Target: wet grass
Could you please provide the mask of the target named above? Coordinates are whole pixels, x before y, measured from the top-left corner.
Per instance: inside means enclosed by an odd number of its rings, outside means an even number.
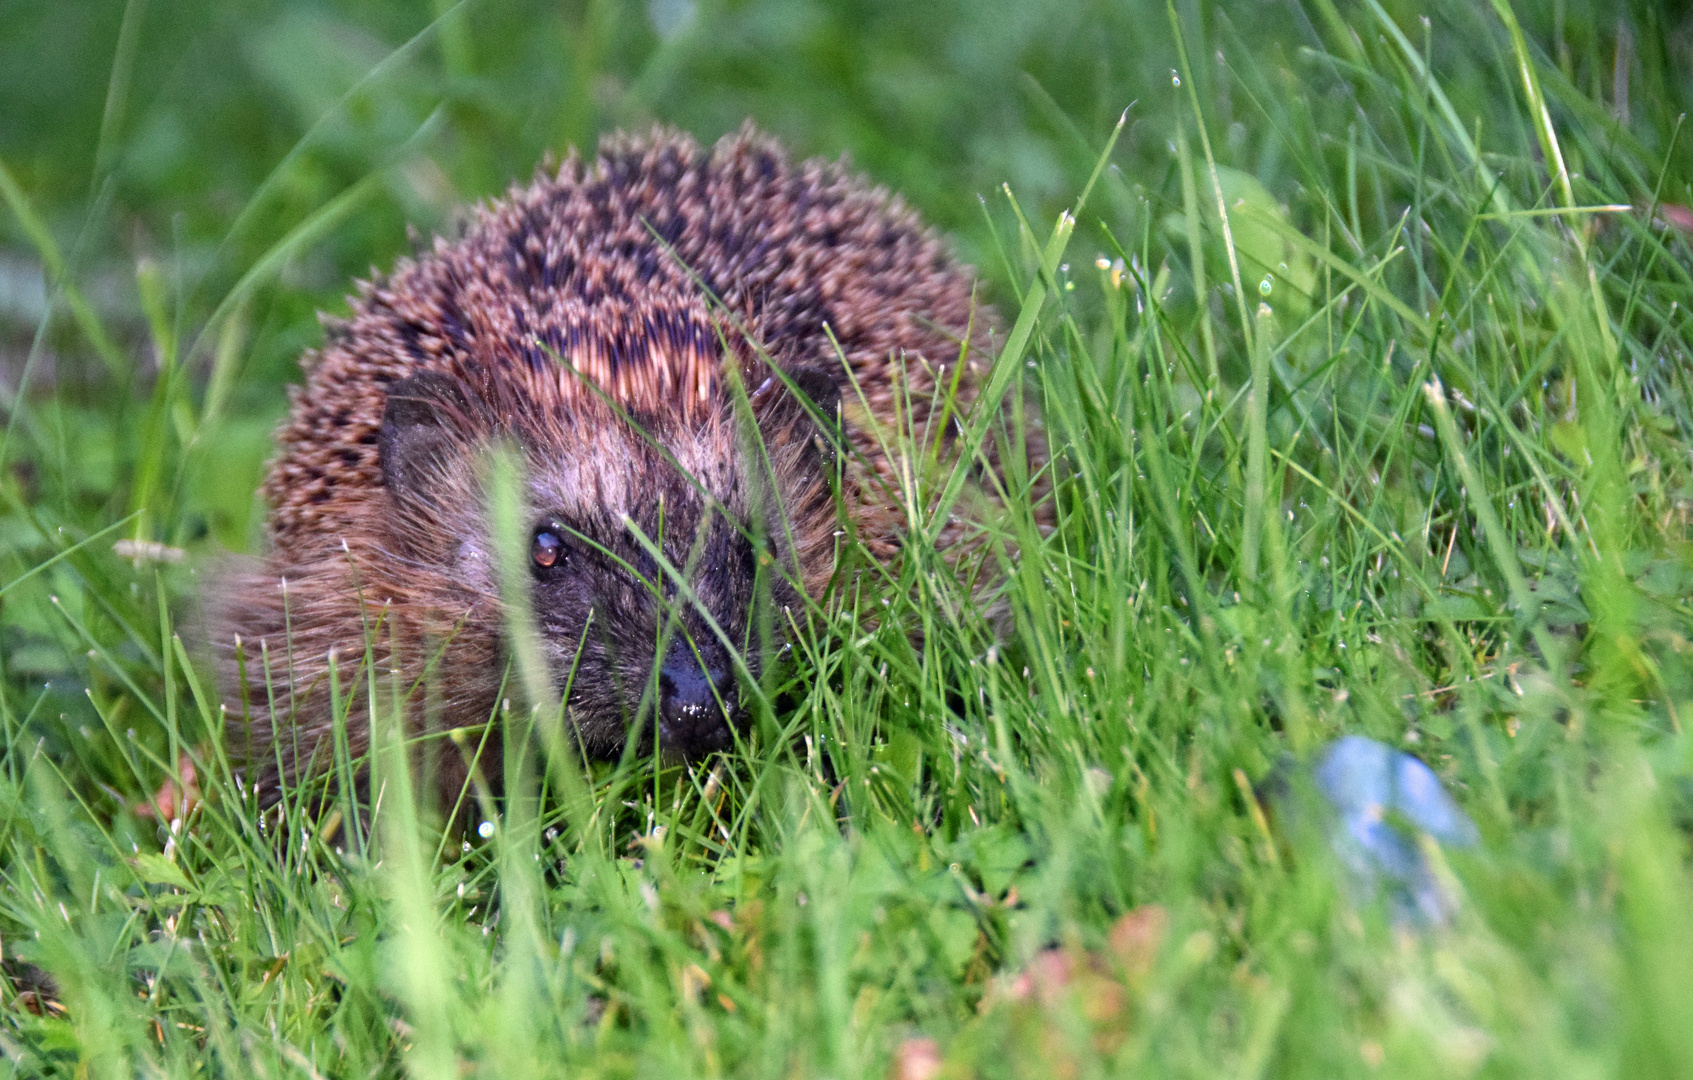
[[[141,7],[39,20],[42,54],[103,41],[62,103],[20,82],[3,146],[6,419],[0,491],[0,1052],[17,1075],[1191,1075],[1685,1075],[1692,1067],[1693,606],[1688,204],[1685,25],[1662,11],[1311,3],[1301,7],[1057,7],[1028,23],[1001,12],[591,6],[567,16],[463,4],[432,24],[385,6],[183,16]],[[380,678],[374,811],[332,791],[261,815],[224,748],[218,694],[196,646],[197,577],[219,550],[259,544],[254,490],[292,361],[347,278],[403,246],[402,220],[441,225],[453,204],[525,173],[542,148],[657,116],[715,135],[749,113],[809,153],[843,148],[956,234],[1003,317],[990,386],[1037,401],[1054,454],[1049,473],[1008,479],[1015,560],[985,556],[1011,617],[987,614],[934,550],[935,506],[969,494],[945,467],[914,478],[912,539],[893,578],[866,577],[812,613],[747,747],[696,771],[577,763],[540,737],[462,836],[419,802]],[[1457,908],[1448,925],[1415,932],[1339,871],[1319,818],[1297,808],[1301,762],[1341,733],[1368,734],[1429,762],[1480,829],[1475,848],[1426,852]],[[967,423],[966,451],[1022,437],[1014,411]],[[1047,486],[1058,527],[1041,534],[1027,493]]]

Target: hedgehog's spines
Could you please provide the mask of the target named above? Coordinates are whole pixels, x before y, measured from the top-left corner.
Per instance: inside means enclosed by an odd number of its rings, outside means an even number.
[[[787,546],[775,553],[801,593],[818,597],[833,573],[837,506],[823,475],[841,472],[840,504],[873,557],[894,558],[906,520],[898,500],[911,470],[888,454],[931,460],[929,439],[949,445],[958,425],[929,423],[931,403],[954,390],[953,417],[969,409],[976,391],[975,365],[967,363],[956,386],[937,375],[958,360],[960,344],[984,341],[991,319],[972,324],[972,281],[902,199],[853,175],[848,160],[792,162],[780,146],[749,125],[708,147],[667,129],[603,139],[598,156],[543,161],[531,183],[469,209],[457,240],[441,235],[355,286],[347,317],[308,364],[263,490],[272,507],[268,580],[291,579],[295,656],[319,675],[330,644],[363,638],[357,596],[390,604],[393,654],[382,662],[411,672],[429,638],[456,635],[441,697],[460,723],[481,723],[498,684],[504,624],[490,572],[480,448],[501,441],[520,447],[537,512],[571,514],[588,531],[666,503],[665,521],[712,539],[711,578],[693,584],[709,602],[727,604],[753,557],[712,515],[778,505],[787,520],[753,528]],[[383,426],[392,389],[429,386],[431,379],[452,380],[464,403],[440,394],[442,427],[384,447]],[[625,732],[615,681],[608,676],[571,697],[586,746],[615,751]],[[842,405],[840,457],[827,461],[810,416],[774,389],[769,366],[781,369],[813,401],[855,384]],[[597,626],[633,658],[650,645],[638,613],[616,612],[622,585],[603,578],[612,607]],[[233,625],[249,640],[279,639],[286,626],[279,602],[231,603]],[[733,385],[759,388],[753,418],[768,456],[746,450]],[[981,532],[962,518],[941,533],[943,547]],[[410,456],[384,484],[384,455]],[[391,424],[422,422],[400,409]],[[308,736],[323,717],[307,710]],[[258,578],[235,592],[260,594]]]

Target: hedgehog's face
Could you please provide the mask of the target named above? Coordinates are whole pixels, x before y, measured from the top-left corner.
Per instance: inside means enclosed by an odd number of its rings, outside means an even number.
[[[541,651],[587,749],[601,756],[617,754],[633,736],[640,748],[687,759],[729,747],[747,716],[741,689],[758,680],[766,660],[780,648],[790,619],[799,619],[806,592],[818,592],[832,568],[833,500],[829,484],[835,457],[804,404],[779,382],[771,382],[751,397],[760,440],[742,437],[728,409],[696,427],[586,423],[542,437],[520,431],[527,468],[524,572]],[[442,418],[468,413],[461,395],[419,375],[391,388],[382,437],[383,469],[399,530],[435,538],[434,551],[417,556],[442,563],[446,579],[471,596],[498,596],[500,585],[474,451],[490,439]],[[823,415],[834,414],[838,396],[826,376],[801,375],[796,385]]]
[[[772,640],[757,631],[773,608],[778,621],[798,604],[798,594],[775,570],[767,531],[728,508],[715,509],[677,482],[663,486],[648,506],[618,518],[554,501],[535,518],[529,549],[532,604],[543,648],[558,691],[566,696],[584,741],[603,752],[621,748],[634,722],[642,747],[692,757],[732,745],[732,725],[745,719],[739,690],[743,679],[757,680]]]

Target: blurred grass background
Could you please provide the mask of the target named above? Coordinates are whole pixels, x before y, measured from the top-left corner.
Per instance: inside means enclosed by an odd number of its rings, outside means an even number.
[[[0,1],[0,497],[0,1052],[15,1075],[1135,1075],[1678,1076],[1692,1071],[1693,657],[1693,419],[1688,342],[1693,8],[1686,4],[1383,2],[801,4],[26,3]],[[928,544],[914,541],[878,631],[859,632],[848,596],[814,618],[788,708],[712,775],[598,770],[587,816],[542,803],[489,812],[488,836],[445,836],[398,795],[368,841],[346,801],[261,819],[221,753],[216,693],[194,663],[195,572],[218,552],[262,543],[255,488],[300,357],[356,278],[455,224],[459,206],[525,180],[545,154],[656,120],[712,140],[750,117],[802,155],[845,153],[948,233],[1006,319],[1031,330],[1001,358],[1040,396],[1057,458],[1059,528],[1005,567],[1016,632],[974,615]],[[1314,818],[1259,799],[1340,732],[1368,733],[1428,759],[1482,830],[1478,849],[1430,855],[1458,914],[1444,929],[1412,933],[1338,873]],[[184,563],[116,557],[119,537],[187,550]],[[157,811],[189,761],[205,800]]]
[[[241,358],[215,476],[197,477],[184,494],[197,513],[184,521],[235,548],[257,540],[252,486],[300,352],[321,340],[317,311],[340,312],[350,282],[411,249],[406,230],[451,232],[458,207],[526,179],[547,154],[594,145],[600,133],[664,122],[711,140],[751,118],[801,156],[849,154],[860,169],[908,198],[1006,298],[1009,279],[988,219],[1009,222],[999,190],[1007,183],[1035,219],[1047,220],[1074,197],[1121,112],[1130,109],[1099,210],[1121,239],[1157,222],[1180,192],[1175,180],[1172,24],[1160,6],[1135,3],[697,3],[692,0],[535,4],[482,0],[462,4],[10,2],[0,7],[0,154],[125,356],[148,349],[136,264],[146,259],[168,292],[170,325],[190,338],[239,283]],[[1379,34],[1365,8],[1269,3],[1178,5],[1219,162],[1256,178],[1266,198],[1304,206],[1348,145],[1410,134],[1374,131],[1371,104],[1324,55],[1341,23],[1370,41]],[[1662,155],[1689,95],[1689,5],[1642,3],[1625,8],[1559,1],[1525,6],[1520,16],[1540,55],[1585,103],[1627,118],[1615,133],[1645,162]],[[1515,105],[1495,17],[1483,6],[1386,4],[1383,10],[1426,51],[1446,90],[1500,154],[1533,153],[1533,132]],[[18,218],[0,218],[0,368],[15,387],[46,308],[40,260]],[[92,370],[70,320],[59,318],[37,352],[46,384],[75,386]],[[111,490],[112,451],[89,447],[90,491]],[[1666,176],[1687,177],[1693,141],[1681,141]],[[1391,197],[1366,175],[1366,200]],[[1427,35],[1418,21],[1434,14],[1444,32]]]

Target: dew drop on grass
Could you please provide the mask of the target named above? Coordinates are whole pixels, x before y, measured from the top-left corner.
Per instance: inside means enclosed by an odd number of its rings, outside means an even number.
[[[478,827],[478,835],[485,839],[493,837],[494,832],[494,824],[490,821],[483,821]]]
[[[1179,88],[1181,85],[1179,74],[1175,69],[1172,69],[1171,74],[1172,82],[1172,86]]]
[[[1259,291],[1262,296],[1267,298],[1272,294],[1274,285],[1274,279],[1272,274],[1266,274],[1259,285]]]

